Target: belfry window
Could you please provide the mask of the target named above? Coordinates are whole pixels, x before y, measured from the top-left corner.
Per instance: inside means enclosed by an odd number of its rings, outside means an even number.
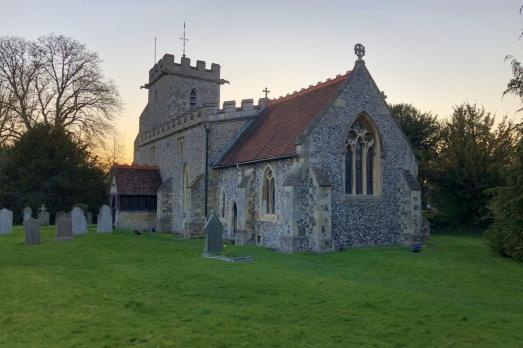
[[[266,214],[275,214],[275,180],[273,172],[271,168],[267,167],[264,172],[263,185],[263,212]]]
[[[195,108],[197,105],[197,93],[196,89],[193,88],[190,93],[190,108]]]
[[[376,194],[377,189],[376,187],[379,183],[378,176],[379,172],[378,167],[379,163],[376,154],[380,153],[378,136],[371,124],[364,116],[360,116],[353,124],[348,133],[346,141],[345,164],[345,193],[355,195],[372,195]]]

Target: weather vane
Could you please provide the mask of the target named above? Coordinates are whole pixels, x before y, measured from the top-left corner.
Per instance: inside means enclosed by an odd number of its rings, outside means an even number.
[[[362,44],[358,43],[357,43],[354,48],[354,52],[358,58],[358,62],[359,60],[360,62],[365,55],[365,48]]]
[[[186,37],[186,26],[184,21],[184,26],[183,37],[180,37],[180,41],[181,39],[183,43],[183,57],[185,57],[186,42],[190,40],[187,38]]]
[[[262,92],[266,93],[265,94],[265,99],[269,98],[268,97],[268,93],[270,93],[270,89],[269,91],[267,87],[265,87],[265,88]]]

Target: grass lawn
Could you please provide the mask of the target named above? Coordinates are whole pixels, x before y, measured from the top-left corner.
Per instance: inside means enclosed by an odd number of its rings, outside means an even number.
[[[0,237],[0,347],[30,346],[39,347],[168,347],[173,346],[238,347],[397,346],[470,346],[523,347],[523,265],[489,253],[482,238],[469,236],[435,235],[422,253],[414,254],[403,248],[367,248],[322,255],[308,254],[284,255],[256,247],[233,247],[236,254],[253,256],[253,263],[232,264],[202,258],[203,240],[181,240],[167,234],[146,234],[139,236],[125,232],[102,235],[90,230],[89,234],[64,243],[54,242],[54,227],[42,229],[43,245],[29,247],[23,244],[23,230],[16,226],[12,234]]]

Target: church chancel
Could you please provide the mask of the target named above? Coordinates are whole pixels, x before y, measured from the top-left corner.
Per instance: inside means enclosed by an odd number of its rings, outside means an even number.
[[[133,166],[118,168],[120,175],[126,170],[132,172],[134,167],[157,174],[143,175],[134,185],[157,188],[154,221],[155,230],[172,232],[187,237],[202,236],[206,216],[215,209],[224,227],[223,237],[239,244],[251,243],[286,252],[312,251],[323,252],[358,246],[406,244],[421,234],[422,225],[420,185],[417,181],[417,166],[411,146],[391,113],[382,93],[376,85],[364,62],[365,48],[359,44],[354,47],[357,59],[351,71],[276,99],[268,99],[269,90],[265,88],[265,97],[255,102],[251,99],[242,100],[240,105],[228,100],[219,108],[220,86],[227,82],[220,77],[220,65],[197,61],[194,67],[185,55],[178,64],[173,55],[166,54],[150,70],[147,84],[148,102],[140,116],[139,131],[135,141]],[[118,200],[112,199],[117,225],[130,226],[132,220],[124,221],[129,214],[119,214]],[[147,177],[157,181],[147,184]]]

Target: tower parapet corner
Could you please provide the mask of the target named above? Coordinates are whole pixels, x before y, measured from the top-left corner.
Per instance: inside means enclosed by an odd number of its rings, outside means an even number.
[[[220,75],[220,71],[221,67],[220,65],[216,63],[212,63],[211,66],[211,72],[212,72],[218,76]]]
[[[163,59],[162,57],[161,62],[163,62],[164,66],[174,66],[174,62],[175,56],[172,54],[164,54]]]

